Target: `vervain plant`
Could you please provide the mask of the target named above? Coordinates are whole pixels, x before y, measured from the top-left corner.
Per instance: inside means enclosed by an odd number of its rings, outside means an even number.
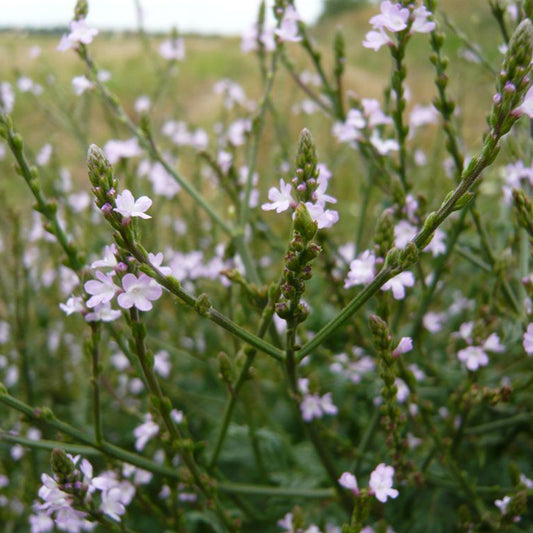
[[[243,35],[242,51],[256,53],[262,89],[253,101],[237,81],[223,78],[214,85],[223,109],[211,135],[186,121],[175,86],[179,63],[185,60],[185,39],[176,32],[156,46],[143,27],[139,2],[139,38],[154,75],[151,96],[139,94],[133,108],[117,93],[92,48],[99,32],[87,24],[88,2],[78,0],[69,28],[56,52],[76,53],[86,73],[71,80],[79,102],[70,110],[52,82],[44,91],[52,96],[50,129],[59,125],[87,156],[82,179],[73,180],[63,164],[61,145],[47,144],[37,155],[23,140],[29,134],[20,97],[7,79],[0,84],[0,155],[15,166],[2,165],[4,180],[17,181],[34,197],[33,215],[22,200],[4,202],[0,298],[0,520],[4,531],[228,532],[353,533],[363,532],[530,531],[533,523],[527,504],[532,493],[533,281],[530,265],[533,213],[531,202],[533,6],[529,0],[488,2],[501,36],[500,57],[469,42],[433,0],[415,3],[383,0],[362,43],[368,54],[390,54],[391,76],[381,99],[355,94],[350,87],[349,43],[337,29],[330,59],[319,48],[291,0],[275,0],[272,27],[263,1],[255,26]],[[495,85],[485,124],[475,123],[478,144],[464,141],[462,114],[449,83],[455,72],[446,58],[447,38],[462,43]],[[433,105],[412,104],[409,97],[410,53],[419,54],[425,37],[435,81]],[[22,74],[15,85],[45,109],[42,85]],[[10,185],[8,192],[20,199],[18,186]]]

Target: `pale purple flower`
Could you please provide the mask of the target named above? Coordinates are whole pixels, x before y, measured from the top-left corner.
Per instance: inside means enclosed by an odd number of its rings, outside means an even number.
[[[134,108],[136,112],[140,114],[145,113],[147,113],[150,109],[151,105],[151,101],[149,97],[145,95],[140,95],[136,100],[134,104]]]
[[[371,474],[369,484],[370,488],[380,502],[385,503],[389,497],[395,499],[399,493],[396,489],[392,488],[394,472],[394,467],[380,463]]]
[[[163,41],[160,45],[158,49],[161,56],[165,59],[170,61],[174,60],[179,61],[183,60],[185,57],[185,43],[183,38],[175,38]]]
[[[416,236],[417,232],[417,227],[405,220],[400,220],[394,228],[394,232],[395,246],[400,249],[405,248],[410,241]]]
[[[148,441],[158,434],[159,430],[159,426],[152,420],[152,416],[148,413],[145,417],[145,422],[139,426],[136,427],[134,431],[134,435],[136,439],[135,446],[136,451],[142,451],[146,445]]]
[[[113,242],[111,245],[106,245],[104,248],[104,258],[100,260],[97,260],[91,263],[90,268],[110,268],[112,269],[117,266],[117,261],[116,256],[117,250],[116,246]]]
[[[492,333],[485,341],[482,346],[484,350],[493,352],[497,353],[501,353],[505,351],[505,347],[500,341],[499,337],[496,333]]]
[[[153,365],[154,371],[162,377],[167,378],[170,374],[171,368],[171,364],[169,359],[169,355],[168,351],[164,350],[160,350],[160,351],[154,354],[154,361]]]
[[[415,280],[414,275],[409,271],[405,271],[407,272],[402,272],[385,283],[380,289],[386,291],[391,290],[393,294],[394,299],[401,300],[405,298],[405,288],[414,286]]]
[[[44,513],[37,513],[29,516],[29,520],[31,529],[31,533],[45,533],[52,530],[54,527],[54,522],[52,518],[48,514]]]
[[[457,356],[460,361],[463,362],[467,369],[471,371],[475,371],[483,366],[487,366],[489,362],[488,356],[482,348],[478,346],[469,346],[457,352]]]
[[[322,418],[323,415],[335,415],[338,411],[337,407],[332,403],[331,393],[327,393],[321,397],[317,394],[310,394],[305,392],[300,407],[303,420],[309,422],[315,418]]]
[[[414,19],[410,28],[410,32],[427,33],[432,32],[435,28],[435,24],[433,21],[429,21],[428,18],[433,15],[430,11],[429,12],[423,4],[413,10]]]
[[[533,120],[533,85],[528,90],[524,97],[523,101],[517,109],[520,112],[526,115]]]
[[[102,491],[102,501],[100,506],[100,510],[105,514],[110,517],[116,521],[120,522],[121,518],[120,519],[121,515],[125,514],[126,510],[125,506],[122,502],[122,490],[118,487],[113,487],[106,491]]]
[[[425,314],[423,318],[423,324],[426,329],[431,333],[436,333],[441,330],[443,326],[443,322],[445,321],[446,317],[446,313],[439,313],[430,311]]]
[[[528,356],[529,356],[533,355],[533,323],[530,323],[527,328],[526,332],[523,335],[523,346]]]
[[[333,210],[325,209],[323,205],[319,204],[313,204],[310,202],[306,202],[305,205],[313,221],[317,222],[318,229],[328,228],[334,225],[339,219],[338,212]]]
[[[399,343],[392,353],[393,357],[397,357],[402,354],[411,351],[413,348],[413,342],[411,338],[409,337],[402,337],[399,342]]]
[[[344,288],[349,288],[355,285],[370,283],[375,277],[375,265],[376,259],[372,251],[366,250],[350,263],[350,270],[345,281]]]
[[[220,168],[222,173],[226,175],[232,164],[233,160],[233,155],[226,151],[220,150],[217,155],[217,163]]]
[[[17,83],[16,84],[19,91],[23,93],[27,92],[31,92],[34,86],[34,83],[32,79],[26,76],[22,76],[17,79]]]
[[[139,217],[145,219],[150,219],[152,216],[145,214],[152,204],[152,200],[146,196],[141,196],[136,201],[133,195],[128,189],[124,189],[121,194],[117,194],[115,211],[126,217]]]
[[[445,241],[446,235],[442,230],[436,228],[432,239],[425,249],[431,252],[434,257],[444,254],[446,251],[446,245]]]
[[[110,275],[105,274],[100,271],[96,271],[95,276],[98,280],[90,280],[85,283],[84,286],[85,291],[92,296],[87,302],[87,307],[92,308],[100,304],[110,302],[119,288],[114,282],[113,277]]]
[[[370,142],[378,152],[381,155],[387,155],[390,151],[399,151],[399,145],[397,140],[393,139],[388,139],[382,140],[378,132],[374,130],[370,138]]]
[[[300,407],[302,415],[304,421],[308,422],[315,418],[322,418],[321,400],[319,395],[315,394],[308,394],[303,397]]]
[[[415,104],[412,109],[410,113],[409,120],[410,129],[413,130],[427,124],[436,124],[439,119],[439,114],[435,107],[431,105],[424,106],[419,104]]]
[[[72,296],[64,303],[59,304],[60,309],[68,316],[74,313],[84,311],[83,298],[79,297]]]
[[[110,322],[115,320],[121,316],[121,311],[112,309],[110,303],[97,304],[93,309],[91,313],[88,313],[85,317],[86,322],[94,322],[98,321],[105,322]]]
[[[241,50],[245,53],[252,51],[256,51],[258,48],[258,40],[266,51],[273,51],[275,48],[275,43],[273,30],[264,26],[262,35],[258,35],[258,28],[256,23],[253,26],[244,32],[241,37]]]
[[[380,7],[381,13],[375,16],[370,19],[370,24],[372,24],[375,29],[386,29],[392,32],[398,32],[407,28],[407,24],[409,17],[409,10],[403,7],[398,3],[393,4],[390,0],[386,0],[381,3]]]
[[[120,294],[117,299],[119,306],[125,309],[129,309],[134,306],[141,311],[148,311],[152,309],[152,301],[158,300],[162,293],[162,287],[144,273],[141,273],[138,278],[132,273],[127,273],[122,279],[122,284],[124,292]]]
[[[130,158],[142,155],[142,150],[139,145],[136,136],[125,141],[113,140],[108,141],[104,146],[104,153],[111,164],[115,164],[122,158]]]
[[[494,505],[499,508],[502,514],[502,515],[506,515],[508,506],[511,501],[511,497],[509,496],[504,496],[502,500],[497,499],[496,501],[495,499]]]
[[[339,485],[351,491],[356,495],[360,492],[359,491],[356,477],[352,473],[344,472],[338,480]]]
[[[15,94],[11,85],[9,82],[4,81],[0,83],[0,110],[1,110],[8,114],[12,112],[14,107],[15,99]]]
[[[72,20],[69,25],[70,33],[67,35],[63,35],[59,44],[57,50],[62,52],[75,47],[79,44],[89,44],[98,33],[97,29],[88,27],[84,19]]]
[[[86,518],[86,513],[74,509],[66,506],[58,510],[55,517],[55,522],[58,528],[69,533],[79,533],[83,531],[91,531],[97,524],[89,522]]]
[[[302,40],[302,38],[299,34],[298,22],[300,17],[296,10],[292,5],[288,5],[284,13],[280,26],[273,31],[282,42],[298,42]]]
[[[366,48],[372,49],[377,52],[382,46],[387,45],[392,42],[391,38],[381,29],[376,30],[372,30],[367,33],[364,40],[362,44]]]
[[[268,192],[268,198],[271,202],[262,204],[261,208],[264,210],[274,210],[278,213],[285,211],[295,204],[295,202],[291,195],[292,190],[292,186],[290,183],[286,183],[281,177],[279,184],[279,191],[276,187],[271,187]]]
[[[373,128],[378,125],[388,124],[392,124],[393,121],[392,118],[384,114],[382,110],[379,102],[377,99],[373,99],[363,98],[361,102],[363,109],[364,115],[367,119],[369,128]]]
[[[238,119],[231,123],[228,129],[227,136],[228,141],[234,146],[239,146],[243,145],[246,141],[246,136],[251,130],[252,125],[250,119]]]
[[[167,276],[172,275],[172,268],[165,266],[161,266],[164,258],[162,251],[157,253],[158,254],[148,253],[148,257],[151,264],[159,270],[163,275]]]

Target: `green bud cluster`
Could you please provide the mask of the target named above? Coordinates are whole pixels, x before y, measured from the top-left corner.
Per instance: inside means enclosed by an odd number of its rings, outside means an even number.
[[[514,209],[519,225],[525,229],[526,229],[530,236],[533,237],[533,208],[529,199],[523,190],[514,188],[513,191],[513,203]]]
[[[489,124],[492,130],[492,135],[500,137],[509,131],[519,116],[515,111],[521,103],[524,95],[531,85],[530,73],[531,69],[530,63],[533,51],[533,27],[530,19],[524,19],[518,26],[511,37],[508,48],[497,83],[496,90],[489,120]]]
[[[382,421],[387,432],[387,444],[393,452],[393,456],[395,463],[399,466],[404,466],[404,458],[407,447],[407,441],[402,435],[402,431],[405,421],[405,417],[402,413],[396,400],[397,390],[395,383],[397,371],[396,368],[396,360],[393,356],[392,337],[388,324],[383,319],[376,315],[372,315],[369,319],[369,326],[372,336],[372,340],[376,354],[379,360],[379,373],[383,382],[383,386],[381,392],[384,402],[382,407],[383,415]]]
[[[376,256],[380,258],[385,259],[389,250],[394,246],[394,232],[393,211],[390,209],[385,209],[378,219],[375,231],[374,239]]]
[[[86,18],[88,14],[88,4],[87,0],[78,0],[75,6],[74,15],[74,20],[81,20]]]
[[[283,280],[281,286],[281,300],[276,305],[276,313],[282,318],[297,324],[303,322],[309,314],[309,306],[300,300],[305,290],[305,284],[312,276],[311,262],[319,255],[321,250],[320,246],[312,241],[317,231],[317,224],[311,218],[304,204],[299,204],[296,209],[293,225],[293,234],[284,258]]]
[[[96,198],[96,205],[100,208],[107,204],[114,205],[117,187],[118,183],[113,174],[113,170],[102,149],[94,144],[89,146],[87,158],[89,178],[93,187],[92,191]]]
[[[296,176],[293,180],[294,187],[298,198],[301,202],[313,201],[313,194],[319,184],[317,180],[319,173],[317,166],[317,157],[315,145],[312,136],[308,129],[304,128],[301,132],[299,138],[296,159]]]

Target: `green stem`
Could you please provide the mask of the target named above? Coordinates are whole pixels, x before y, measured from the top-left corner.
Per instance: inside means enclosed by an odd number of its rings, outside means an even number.
[[[213,452],[208,463],[208,470],[210,471],[215,467],[230,424],[238,397],[241,389],[248,377],[248,373],[257,353],[256,350],[250,349],[246,351],[246,360],[235,382],[232,387],[231,394],[226,405],[217,437]],[[257,336],[261,338],[266,334],[272,321],[275,303],[279,297],[279,290],[280,282],[270,293],[271,297],[262,314]]]
[[[100,372],[99,357],[100,327],[99,323],[92,322],[91,324],[91,330],[90,353],[92,361],[92,376],[91,380],[93,388],[93,419],[95,439],[98,444],[102,443],[104,439],[103,434],[100,399],[99,376]]]
[[[150,262],[146,253],[135,243],[130,240],[126,241],[127,248],[137,260],[148,268],[140,269],[154,279],[178,298],[184,304],[194,309],[202,315],[223,328],[235,336],[246,342],[257,349],[281,361],[284,357],[284,352],[241,327],[210,305],[207,309],[203,309],[199,298],[194,297],[182,289],[180,284],[176,279],[171,276],[165,276],[155,267]],[[127,239],[127,235],[123,232],[122,236]]]
[[[85,46],[80,46],[78,49],[80,56],[87,66],[91,74],[92,80],[98,88],[107,106],[116,114],[119,119],[139,141],[143,148],[148,152],[152,159],[160,163],[164,168],[191,197],[197,205],[201,207],[212,220],[228,235],[232,235],[232,229],[211,206],[194,186],[189,181],[173,168],[163,156],[160,150],[151,136],[145,131],[138,128],[129,117],[120,104],[119,100],[108,89],[105,85],[98,80],[97,74],[98,70],[92,59],[89,55]]]

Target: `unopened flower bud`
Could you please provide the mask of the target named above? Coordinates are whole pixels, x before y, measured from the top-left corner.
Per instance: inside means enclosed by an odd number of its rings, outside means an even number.
[[[301,203],[296,207],[294,221],[294,230],[300,233],[305,241],[308,242],[312,240],[316,234],[318,229],[317,222],[313,221],[305,205]]]

